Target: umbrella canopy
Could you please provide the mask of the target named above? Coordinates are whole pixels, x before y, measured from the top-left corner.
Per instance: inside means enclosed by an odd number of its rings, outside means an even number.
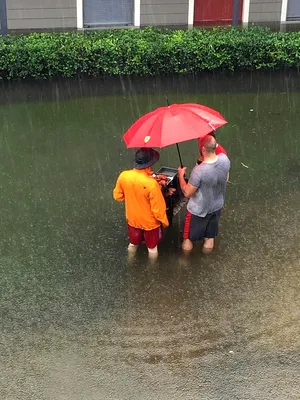
[[[122,137],[126,144],[127,148],[148,147],[155,147],[162,148],[174,144],[202,137],[227,123],[220,113],[208,107],[199,104],[189,103],[183,104],[174,104],[164,107],[160,107],[153,111],[146,114],[137,120]]]

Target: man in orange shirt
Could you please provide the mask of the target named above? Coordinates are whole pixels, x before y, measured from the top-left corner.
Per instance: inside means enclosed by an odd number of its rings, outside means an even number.
[[[150,257],[157,257],[158,253],[157,245],[160,243],[163,237],[162,227],[167,227],[169,224],[166,213],[166,204],[159,184],[152,176],[153,172],[151,168],[159,159],[159,153],[151,148],[140,148],[135,155],[134,169],[123,171],[118,178],[113,192],[113,196],[115,200],[120,202],[125,201],[125,206],[126,218],[128,226],[128,233],[130,241],[128,248],[129,251],[136,251],[138,247],[144,240],[148,249],[148,253]]]

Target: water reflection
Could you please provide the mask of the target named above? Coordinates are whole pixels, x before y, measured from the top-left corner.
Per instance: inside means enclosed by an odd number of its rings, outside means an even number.
[[[111,95],[100,96],[100,84],[92,89],[81,82],[76,90],[86,95],[71,97],[59,86],[59,98],[45,98],[44,90],[30,103],[21,86],[17,89],[19,101],[14,101],[12,87],[8,88],[4,96],[9,102],[0,106],[1,134],[1,240],[0,277],[1,357],[0,392],[3,399],[161,399],[298,398],[299,334],[299,199],[298,156],[300,143],[298,135],[300,98],[298,90],[299,79],[279,75],[262,80],[252,75],[251,80],[240,77],[232,94],[227,85],[211,77],[204,84],[196,78],[173,78],[166,82],[150,80],[144,93],[131,81],[131,94],[122,94],[113,86]],[[120,138],[124,131],[138,115],[164,103],[166,90],[172,101],[194,101],[210,105],[226,116],[231,123],[220,131],[219,140],[228,150],[233,164],[225,209],[221,218],[221,232],[213,255],[204,256],[199,245],[187,259],[183,257],[180,246],[183,214],[179,215],[160,248],[160,257],[156,263],[149,264],[146,248],[139,249],[136,259],[129,263],[127,259],[127,241],[123,208],[113,201],[111,192],[119,171],[131,165],[133,153],[126,150]],[[181,145],[183,161],[191,168],[197,156],[197,145],[191,142]],[[176,148],[162,149],[161,159],[164,164],[177,166]]]

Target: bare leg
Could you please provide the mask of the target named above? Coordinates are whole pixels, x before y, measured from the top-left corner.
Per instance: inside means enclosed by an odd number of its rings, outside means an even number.
[[[137,250],[139,246],[135,245],[134,246],[131,242],[128,246],[128,254],[127,258],[129,262],[131,262],[135,259],[137,251]]]
[[[203,253],[207,254],[211,253],[214,247],[214,238],[205,238],[204,241],[203,245],[202,250]]]
[[[138,246],[131,243],[129,243],[128,247],[128,251],[131,252],[136,252],[138,247]]]
[[[193,242],[189,239],[184,239],[182,245],[182,249],[185,251],[191,251],[193,248]]]
[[[148,254],[149,258],[153,259],[151,260],[156,260],[158,257],[158,249],[156,245],[154,248],[148,248]]]

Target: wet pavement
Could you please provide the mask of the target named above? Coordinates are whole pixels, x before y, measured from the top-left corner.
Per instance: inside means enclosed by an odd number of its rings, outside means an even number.
[[[300,96],[298,74],[248,74],[229,78],[214,75],[167,79],[60,82],[33,84],[19,84],[2,87],[0,111],[1,145],[0,335],[0,399],[19,400],[194,399],[299,399],[300,332],[299,189],[299,117]],[[167,96],[171,102],[196,101],[218,109],[230,123],[219,131],[219,141],[228,150],[232,163],[226,203],[221,219],[221,228],[215,251],[209,256],[203,256],[199,245],[188,258],[183,257],[180,247],[183,213],[178,216],[160,248],[160,257],[156,264],[149,264],[145,248],[140,248],[136,260],[128,262],[126,256],[127,239],[122,205],[113,202],[111,192],[119,171],[131,166],[133,151],[126,150],[120,138],[128,126],[140,115],[164,103]],[[180,145],[184,163],[191,169],[198,155],[196,141]],[[161,150],[161,165],[178,166],[175,146]]]

